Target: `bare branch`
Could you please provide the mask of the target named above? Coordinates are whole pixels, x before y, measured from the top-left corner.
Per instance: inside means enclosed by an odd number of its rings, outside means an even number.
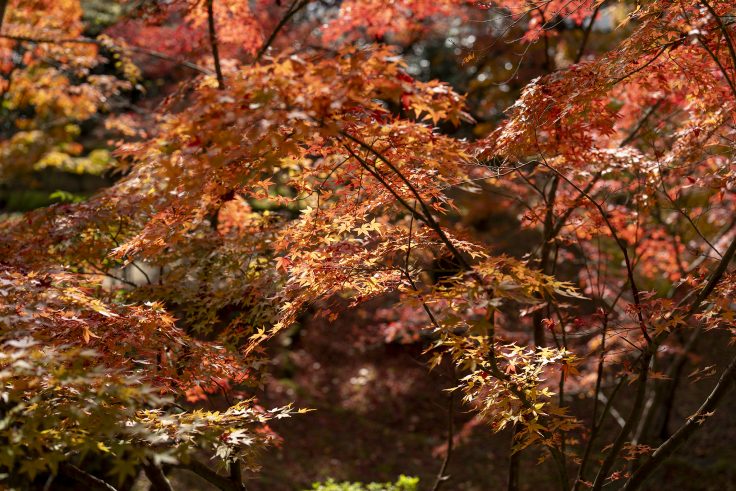
[[[447,435],[446,452],[441,466],[431,491],[439,491],[443,484],[449,479],[449,475],[445,474],[451,458],[453,448],[454,430],[454,392],[449,392],[448,404]]]
[[[590,17],[590,20],[584,31],[583,38],[579,47],[574,63],[579,63],[583,57],[584,53],[587,43],[598,13],[603,4],[602,0],[595,8]]]
[[[6,9],[7,8],[8,0],[0,0],[0,30],[2,27]]]
[[[198,72],[208,75],[213,75],[212,71],[208,69],[187,61],[171,57],[163,53],[153,50],[136,46],[124,46],[112,45],[107,42],[92,38],[68,38],[64,39],[42,38],[38,38],[5,34],[0,34],[0,38],[8,39],[22,42],[26,42],[40,44],[94,44],[94,45],[111,47],[122,52],[129,51],[144,54],[155,58],[174,63]]]
[[[164,473],[160,466],[152,462],[147,462],[142,466],[147,477],[151,482],[153,491],[174,491],[173,487]]]
[[[244,491],[245,487],[240,483],[235,483],[226,477],[219,474],[201,462],[192,459],[188,464],[177,464],[176,467],[187,470],[196,474],[223,491]]]
[[[638,489],[651,474],[682,445],[688,441],[713,412],[721,400],[736,383],[736,356],[723,373],[713,390],[694,415],[690,416],[685,424],[678,429],[674,435],[657,448],[648,461],[636,470],[624,487],[624,491],[632,491]]]
[[[117,491],[116,488],[109,484],[105,481],[89,473],[70,463],[62,462],[64,463],[59,464],[59,469],[62,474],[74,480],[88,489],[94,491]]]
[[[308,4],[310,0],[294,0],[291,4],[282,18],[276,26],[268,38],[260,48],[255,58],[255,63],[258,63],[276,38],[278,34],[294,15]]]
[[[641,309],[640,296],[639,290],[634,279],[633,268],[628,252],[627,246],[622,240],[609,220],[608,215],[600,204],[591,197],[589,193],[579,187],[575,183],[546,162],[543,162],[543,165],[565,180],[569,184],[573,187],[593,205],[598,211],[623,255],[626,267],[629,284],[632,294],[641,332],[648,345],[652,345],[652,340],[648,333]]]
[[[609,450],[596,476],[593,486],[593,491],[600,491],[608,477],[609,472],[617,459],[621,450],[629,435],[637,424],[642,412],[648,378],[649,366],[653,353],[648,349],[642,356],[640,360],[641,367],[637,384],[637,390],[634,402],[625,424],[619,432],[613,444]]]
[[[213,0],[207,0],[208,33],[215,69],[219,89],[224,91],[225,87],[224,78],[221,69],[217,36],[213,8]]]

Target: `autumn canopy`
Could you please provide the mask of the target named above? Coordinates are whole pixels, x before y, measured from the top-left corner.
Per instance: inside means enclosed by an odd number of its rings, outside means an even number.
[[[736,8],[729,0],[172,0],[168,1],[0,0],[0,489],[308,489],[340,490],[663,489],[663,465],[690,452],[718,420],[727,425],[735,382],[736,200]],[[336,439],[363,442],[362,432],[332,432],[319,414],[360,418],[390,407],[400,424],[376,417],[377,425],[416,434],[401,417],[423,418],[422,397],[442,415],[421,445],[393,436],[382,462],[380,448],[365,467],[346,454],[344,464],[317,465]],[[481,462],[489,476],[473,476],[461,452],[482,439],[498,457]],[[423,366],[386,383],[397,359]],[[287,449],[307,443],[311,449],[300,467]],[[394,484],[342,484],[331,479],[398,481]],[[678,489],[706,489],[707,479]],[[722,441],[712,452],[736,452]],[[399,448],[428,448],[420,457]]]

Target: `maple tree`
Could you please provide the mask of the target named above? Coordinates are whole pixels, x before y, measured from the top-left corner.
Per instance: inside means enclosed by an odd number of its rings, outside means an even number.
[[[459,403],[496,434],[510,434],[508,490],[520,489],[520,455],[533,452],[557,474],[556,489],[638,489],[711,418],[736,380],[736,358],[724,366],[695,368],[712,386],[693,416],[677,422],[673,410],[698,344],[734,330],[734,140],[736,92],[736,45],[733,3],[723,0],[651,0],[643,3],[566,0],[476,2],[467,0],[221,1],[120,2],[114,19],[93,34],[79,0],[0,0],[0,64],[3,123],[0,132],[0,183],[31,185],[46,171],[107,176],[108,183],[87,197],[56,192],[57,203],[0,218],[0,379],[0,472],[9,486],[40,488],[72,482],[98,489],[129,489],[142,472],[156,489],[173,489],[167,475],[174,468],[188,469],[221,489],[245,489],[243,470],[257,471],[263,449],[282,442],[268,422],[308,412],[290,405],[267,408],[255,397],[267,376],[272,346],[307,315],[339,326],[345,315],[359,310],[375,325],[389,319],[392,338],[404,336],[423,348],[428,369],[452,372],[444,457],[431,489],[452,488],[452,447],[459,443],[452,418]],[[410,58],[439,39],[446,39],[459,72],[476,74],[469,83],[425,77]],[[513,215],[518,242],[511,247],[470,221],[485,198]],[[498,42],[520,45],[525,57],[507,67],[521,83],[516,98],[491,61]],[[610,41],[594,46],[596,24],[615,20]],[[474,40],[457,46],[442,36],[462,29]],[[525,58],[538,63],[524,80]],[[612,427],[614,406],[627,408]],[[374,312],[377,301],[390,312]]]

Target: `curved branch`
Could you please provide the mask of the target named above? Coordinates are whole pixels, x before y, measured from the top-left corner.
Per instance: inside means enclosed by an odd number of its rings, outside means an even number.
[[[59,468],[62,474],[74,480],[88,489],[94,491],[117,491],[116,488],[109,484],[105,481],[89,473],[70,463],[60,463]]]

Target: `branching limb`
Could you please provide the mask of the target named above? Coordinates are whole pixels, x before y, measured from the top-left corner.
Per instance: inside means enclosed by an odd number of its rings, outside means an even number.
[[[634,403],[623,427],[619,432],[612,446],[608,451],[607,455],[596,476],[593,486],[593,491],[600,491],[608,477],[609,473],[626,441],[630,433],[637,425],[642,412],[645,397],[649,371],[649,366],[653,353],[648,350],[642,356],[640,360],[641,367],[637,384],[637,390]]]
[[[419,204],[422,209],[425,223],[436,233],[462,268],[468,272],[472,269],[470,265],[459,251],[449,239],[440,226],[433,217],[430,209],[416,188],[400,170],[381,153],[368,144],[353,135],[344,131],[340,131],[340,134],[372,153],[393,172],[398,176],[401,181],[405,184]]]
[[[651,474],[683,444],[687,442],[713,412],[721,400],[736,383],[736,356],[723,373],[713,390],[694,415],[690,416],[685,424],[678,429],[674,435],[657,448],[650,458],[640,467],[634,473],[624,487],[624,491],[632,491],[638,489]]]
[[[591,197],[589,193],[582,189],[575,183],[546,162],[542,164],[559,176],[574,188],[592,204],[598,211],[623,255],[626,267],[628,280],[632,295],[641,332],[648,345],[651,347],[652,340],[648,333],[641,309],[640,294],[634,277],[633,266],[630,259],[627,246],[619,236],[609,219],[608,215],[600,204]]]

